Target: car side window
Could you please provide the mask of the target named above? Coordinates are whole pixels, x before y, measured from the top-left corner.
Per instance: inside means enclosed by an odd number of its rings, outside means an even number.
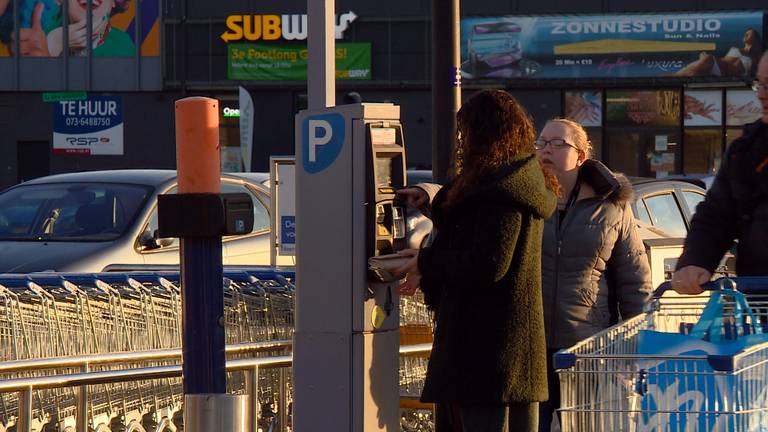
[[[250,196],[253,203],[254,215],[254,223],[252,232],[257,232],[270,229],[270,219],[268,211],[264,205],[254,193],[243,185],[231,183],[222,182],[221,187],[221,193],[246,193]]]
[[[158,210],[156,205],[150,215],[146,227],[142,236],[143,237],[147,236],[156,240],[159,240],[157,232],[159,226],[158,219]],[[166,249],[172,247],[179,247],[179,238],[168,238],[151,246],[146,250],[153,250]],[[166,191],[161,193],[168,194],[173,194],[177,193],[177,186],[173,186]]]
[[[157,233],[158,227],[158,217],[157,206],[155,208],[150,216],[147,225],[147,227],[144,232],[149,234],[153,238],[158,239]],[[178,247],[178,238],[167,238],[161,243],[157,244],[157,248],[161,248]]]
[[[671,193],[667,193],[644,198],[648,210],[653,226],[654,226],[673,236],[680,237],[685,237],[687,234],[687,228],[683,216],[677,203],[674,197]]]
[[[692,215],[695,213],[697,205],[705,199],[705,195],[699,192],[693,191],[682,191],[683,197]]]
[[[636,219],[639,220],[648,225],[653,225],[650,216],[646,207],[642,199],[637,199],[636,204],[637,212]]]

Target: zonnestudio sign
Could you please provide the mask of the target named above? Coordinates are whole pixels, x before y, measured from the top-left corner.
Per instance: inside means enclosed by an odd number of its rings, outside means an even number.
[[[754,76],[756,66],[762,53],[763,12],[712,12],[670,14],[470,17],[461,20],[462,71],[464,78],[583,78],[684,76],[724,76],[749,78]]]

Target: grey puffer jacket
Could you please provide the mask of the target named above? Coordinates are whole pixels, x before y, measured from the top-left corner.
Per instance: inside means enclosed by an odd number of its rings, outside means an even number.
[[[542,252],[542,277],[546,339],[549,350],[569,347],[609,326],[612,318],[626,319],[640,313],[652,292],[650,269],[643,244],[637,232],[635,220],[630,205],[633,194],[632,186],[624,175],[612,173],[604,164],[594,160],[588,160],[581,166],[579,174],[580,192],[575,202],[566,213],[562,221],[558,210],[545,222]]]

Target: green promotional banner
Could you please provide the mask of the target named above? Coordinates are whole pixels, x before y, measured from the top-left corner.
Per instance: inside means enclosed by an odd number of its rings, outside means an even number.
[[[303,81],[307,79],[308,52],[305,45],[283,45],[248,43],[230,43],[228,47],[228,80],[290,80]],[[336,43],[336,78],[342,80],[371,80],[371,43]]]

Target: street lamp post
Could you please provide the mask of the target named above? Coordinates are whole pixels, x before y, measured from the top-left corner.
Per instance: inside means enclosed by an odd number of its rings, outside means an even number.
[[[435,181],[443,183],[448,179],[452,165],[452,159],[456,143],[456,114],[461,104],[460,47],[460,0],[432,0],[432,109],[433,113],[432,122],[432,157],[433,177]]]

